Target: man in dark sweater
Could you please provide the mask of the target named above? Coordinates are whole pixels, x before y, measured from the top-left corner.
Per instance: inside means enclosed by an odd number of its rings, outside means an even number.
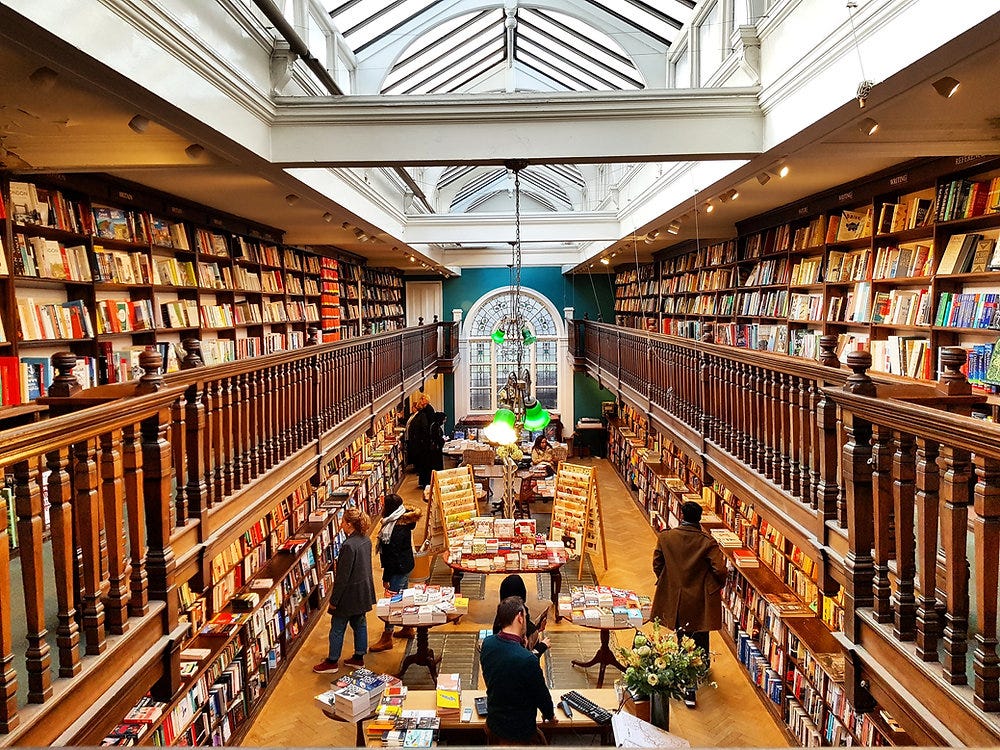
[[[524,646],[525,623],[524,602],[520,597],[512,596],[502,600],[498,608],[497,617],[499,632],[486,638],[481,649],[480,662],[487,690],[487,727],[497,741],[520,744],[530,744],[539,736],[536,720],[539,709],[545,722],[555,722],[554,706],[537,657]]]

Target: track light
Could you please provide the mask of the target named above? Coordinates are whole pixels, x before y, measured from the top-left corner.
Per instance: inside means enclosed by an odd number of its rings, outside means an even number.
[[[739,192],[734,189],[726,191],[719,196],[720,203],[724,203],[726,202],[735,200],[739,196]]]
[[[932,84],[933,87],[939,95],[945,98],[950,98],[958,89],[961,83],[956,79],[949,76],[945,76]]]
[[[731,189],[728,193],[728,200],[733,201],[737,200],[740,194],[737,189]]]
[[[771,177],[769,173],[765,171],[758,174],[756,178],[760,185],[766,185],[770,181]]]
[[[677,220],[673,220],[667,228],[667,232],[672,235],[676,235],[679,233],[681,226],[680,222]]]
[[[145,133],[150,124],[150,120],[145,116],[137,114],[129,120],[128,125],[130,129],[139,134]]]
[[[784,178],[788,175],[790,170],[787,165],[782,165],[779,170],[778,173],[779,178]]]
[[[334,217],[333,216],[330,212],[325,212],[322,217],[325,222],[327,223],[331,223]]]
[[[199,160],[203,155],[205,151],[204,147],[197,143],[191,144],[185,148],[185,153],[190,160]]]
[[[704,205],[704,211],[707,213],[712,213],[714,210],[714,206],[710,201],[706,201]]]
[[[353,233],[357,240],[361,242],[366,242],[370,237],[361,229],[355,226]]]
[[[609,265],[610,261],[607,257],[603,257],[600,259],[600,263],[604,265]]]
[[[409,260],[411,263],[415,263],[416,261],[416,260],[415,256],[411,255],[409,256]]]
[[[867,136],[872,136],[879,130],[879,123],[871,118],[864,118],[858,125],[858,129],[861,134]]]
[[[50,68],[43,66],[33,71],[28,77],[29,81],[40,91],[46,91],[52,88],[58,78],[58,73]]]
[[[292,206],[296,204],[299,200],[299,196],[293,193],[285,195],[285,201],[287,205]]]

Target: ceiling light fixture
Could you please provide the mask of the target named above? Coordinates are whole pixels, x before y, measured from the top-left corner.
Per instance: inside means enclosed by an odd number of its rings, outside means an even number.
[[[756,178],[760,185],[766,185],[770,181],[771,177],[768,172],[765,171],[758,174]]]
[[[679,220],[673,220],[667,228],[667,232],[672,235],[676,235],[680,232],[681,224]]]
[[[861,134],[867,136],[872,136],[879,130],[879,123],[871,118],[865,118],[859,122],[858,129]]]
[[[190,160],[198,160],[205,154],[205,148],[199,144],[195,143],[185,147],[185,153]]]
[[[150,120],[143,115],[137,114],[130,119],[128,123],[128,127],[135,132],[139,134],[145,133],[150,124]]]
[[[610,261],[607,257],[603,257],[600,259],[600,263],[604,265],[609,265]]]
[[[704,211],[707,213],[712,213],[714,210],[714,206],[710,201],[706,201],[704,205]]]
[[[43,66],[33,71],[28,77],[29,81],[40,91],[46,91],[52,88],[58,78],[58,73],[50,68]]]
[[[293,193],[285,195],[285,201],[287,205],[292,206],[296,204],[299,200],[299,196]]]
[[[857,8],[857,4],[856,0],[848,0],[846,7],[848,10],[854,44],[859,60],[859,68],[861,73],[862,79],[857,88],[856,95],[859,105],[861,109],[865,108],[867,100],[875,84],[866,77],[864,71],[854,20],[854,12]]]
[[[956,79],[950,76],[946,76],[936,81],[932,85],[936,92],[941,96],[945,98],[950,98],[958,89],[961,83]]]
[[[410,254],[409,260],[411,263],[415,263],[416,261],[416,260],[415,256],[411,255]]]
[[[779,178],[784,178],[790,173],[790,168],[786,165],[782,165],[779,170],[778,173]]]

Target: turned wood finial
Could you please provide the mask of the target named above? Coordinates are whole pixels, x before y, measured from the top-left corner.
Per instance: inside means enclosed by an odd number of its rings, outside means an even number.
[[[163,387],[162,358],[161,354],[154,349],[148,349],[139,354],[139,365],[142,369],[143,373],[136,388],[136,393],[142,395],[156,392]]]
[[[841,363],[836,352],[839,341],[839,337],[835,334],[826,334],[819,338],[820,355],[819,359],[820,365],[840,369]]]
[[[701,341],[707,343],[715,343],[714,324],[709,322],[704,325],[703,332],[701,337]]]
[[[439,322],[438,319],[438,315],[434,313],[432,321],[435,324]]]
[[[418,326],[422,326],[424,323],[424,318],[421,316],[422,317],[418,317]]]
[[[321,330],[316,327],[309,327],[306,341],[306,345],[308,346],[319,345],[321,338]]]
[[[71,352],[57,352],[50,357],[53,368],[57,373],[48,389],[48,395],[52,397],[68,397],[81,391],[82,387],[72,372],[76,366],[77,356]]]
[[[182,341],[182,347],[185,351],[185,355],[180,364],[180,370],[187,370],[199,367],[203,367],[205,364],[201,355],[201,343],[199,339],[195,338],[187,338]]]
[[[867,371],[872,366],[872,357],[868,351],[851,351],[847,357],[847,367],[853,371],[845,383],[844,389],[856,395],[875,397],[877,392],[875,382],[868,376]]]
[[[966,376],[961,370],[967,359],[967,351],[960,347],[943,347],[940,352],[940,362],[942,367],[937,384],[937,391],[947,395],[969,395],[972,391],[971,386],[968,382]]]

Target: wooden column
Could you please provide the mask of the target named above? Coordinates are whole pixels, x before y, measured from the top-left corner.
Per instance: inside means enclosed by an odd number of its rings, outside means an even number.
[[[917,436],[916,441],[916,542],[919,571],[919,596],[917,600],[916,625],[916,652],[918,657],[927,662],[938,661],[938,639],[940,628],[937,612],[937,563],[939,508],[939,469],[937,464],[938,443]]]
[[[873,609],[875,621],[882,623],[893,622],[893,613],[891,607],[891,585],[889,575],[889,562],[892,555],[892,542],[891,535],[893,500],[891,430],[876,424],[873,429],[872,450],[872,473],[874,544]]]
[[[105,616],[109,631],[114,634],[122,634],[128,629],[128,614],[127,607],[130,595],[128,584],[128,562],[124,542],[125,513],[124,509],[123,464],[120,448],[121,430],[101,434],[99,441],[100,448],[101,499],[103,503],[103,512],[107,534],[109,590],[104,600]]]
[[[42,553],[44,543],[43,536],[42,499],[38,479],[39,468],[37,458],[14,463],[13,470],[15,481],[14,489],[22,580],[25,604],[25,616],[27,647],[25,653],[29,703],[42,703],[52,696],[50,661],[50,649],[46,639],[44,585],[45,572]]]
[[[14,668],[13,635],[11,612],[11,606],[0,606],[0,733],[10,733],[20,724],[17,701],[18,684],[16,672]],[[10,567],[10,540],[8,532],[8,507],[4,496],[0,494],[0,601],[9,602],[12,598]]]
[[[175,561],[170,539],[172,530],[171,515],[171,483],[172,471],[170,446],[166,438],[170,411],[164,409],[142,422],[143,488],[148,547],[147,562],[150,598],[165,602],[164,633],[170,632],[177,626],[179,603],[175,588]]]
[[[894,433],[895,450],[892,467],[895,534],[895,547],[897,588],[893,603],[894,617],[894,633],[899,640],[908,641],[914,640],[916,611],[915,588],[916,563],[914,526],[915,520],[915,466],[914,443],[912,435],[898,431]]]
[[[69,472],[69,448],[63,447],[46,453],[46,467],[50,472],[47,484],[49,504],[50,528],[50,541],[53,559],[53,569],[57,602],[57,624],[56,639],[58,652],[60,677],[72,677],[80,672],[80,638],[74,590],[74,568],[76,557],[73,539],[72,484]]]
[[[127,425],[122,432],[122,448],[123,476],[128,527],[130,566],[130,598],[128,607],[130,616],[142,616],[148,613],[148,579],[146,569],[146,532],[145,509],[143,494],[144,479],[142,462],[143,458],[139,431],[136,425]]]
[[[969,453],[942,443],[940,447],[940,461],[942,469],[940,494],[941,508],[941,542],[945,556],[945,575],[946,609],[943,636],[944,650],[943,673],[946,680],[952,684],[967,684],[966,666],[969,604],[968,591],[969,572],[966,549],[968,519],[970,470]]]
[[[1000,711],[1000,661],[997,654],[998,589],[1000,585],[1000,460],[975,454],[974,459],[977,480],[974,491],[974,508],[973,525],[975,538],[976,608],[978,626],[973,657],[975,705],[985,711]]]
[[[82,551],[82,577],[83,599],[81,603],[82,627],[86,643],[86,653],[93,655],[103,653],[106,647],[104,606],[101,597],[100,541],[101,519],[97,463],[97,438],[76,443],[73,447],[74,505],[77,534],[77,545]]]

